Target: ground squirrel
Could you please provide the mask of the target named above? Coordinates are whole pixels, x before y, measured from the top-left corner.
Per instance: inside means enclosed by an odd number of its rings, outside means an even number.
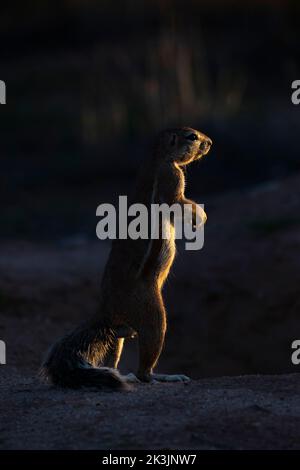
[[[103,275],[99,308],[97,314],[89,321],[79,327],[53,345],[41,369],[42,375],[56,385],[68,387],[93,386],[101,388],[106,386],[117,389],[126,388],[128,382],[136,379],[147,382],[154,380],[165,381],[184,381],[189,380],[186,376],[155,374],[153,370],[159,358],[163,346],[166,329],[166,314],[162,296],[162,288],[175,257],[175,242],[174,229],[170,239],[119,239],[113,241],[110,255]],[[195,213],[199,208],[195,202],[186,199],[184,194],[185,182],[183,167],[200,158],[208,152],[212,143],[207,136],[192,128],[184,127],[163,131],[158,137],[151,158],[144,164],[138,177],[136,187],[130,201],[142,203],[149,208],[152,203],[166,203],[170,205],[174,203],[191,204]],[[124,337],[133,336],[136,332],[139,342],[139,367],[136,375],[122,376],[117,369],[123,347]],[[113,358],[113,368],[102,367],[110,354]]]

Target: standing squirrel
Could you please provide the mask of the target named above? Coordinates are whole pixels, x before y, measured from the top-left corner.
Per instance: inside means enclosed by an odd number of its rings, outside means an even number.
[[[113,241],[111,252],[102,278],[99,310],[94,317],[54,344],[50,350],[41,370],[41,375],[55,385],[74,388],[83,386],[106,387],[117,389],[126,389],[130,381],[189,381],[188,376],[155,374],[153,370],[160,356],[164,341],[166,329],[166,313],[162,296],[162,288],[175,258],[175,237],[174,222],[170,221],[171,235],[167,240],[161,236],[157,239],[118,239]],[[129,203],[143,203],[149,211],[151,204],[192,204],[193,215],[201,213],[203,223],[206,219],[203,209],[194,202],[186,199],[184,194],[185,182],[183,167],[207,154],[212,144],[211,140],[205,135],[191,128],[183,127],[163,131],[158,137],[151,159],[144,165],[138,178],[134,193]],[[117,369],[123,347],[124,337],[131,337],[138,334],[139,346],[139,367],[136,375],[122,376]],[[113,368],[102,367],[110,355],[113,361]]]

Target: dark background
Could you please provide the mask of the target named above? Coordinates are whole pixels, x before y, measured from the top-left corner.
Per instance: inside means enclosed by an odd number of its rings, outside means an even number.
[[[101,198],[128,188],[154,134],[161,129],[173,125],[191,125],[209,134],[214,140],[213,153],[197,174],[190,172],[189,182],[192,193],[202,195],[241,188],[270,179],[281,178],[299,169],[298,132],[299,109],[291,104],[291,82],[298,77],[300,7],[297,1],[118,1],[43,1],[13,2],[2,7],[0,22],[1,78],[7,85],[7,105],[0,108],[1,176],[1,237],[52,238],[79,230],[94,235],[94,210]]]
[[[118,195],[127,193],[156,133],[163,128],[173,125],[189,125],[209,134],[214,144],[208,159],[188,169],[188,194],[206,205],[209,217],[204,251],[194,254],[182,252],[165,292],[170,311],[170,332],[165,353],[165,367],[199,376],[296,370],[290,360],[290,341],[297,339],[300,271],[299,254],[299,169],[299,108],[291,104],[291,82],[299,78],[300,6],[299,1],[182,1],[170,0],[108,1],[14,1],[1,7],[0,28],[1,65],[0,77],[7,85],[7,104],[0,107],[1,191],[0,236],[2,240],[0,305],[2,316],[0,336],[13,340],[19,327],[26,333],[18,338],[22,345],[12,353],[15,363],[26,352],[27,363],[37,365],[44,350],[58,335],[96,308],[99,276],[106,259],[96,253],[107,250],[106,243],[95,240],[96,208],[101,202],[115,201]],[[66,282],[61,273],[73,262],[76,257],[73,280]]]

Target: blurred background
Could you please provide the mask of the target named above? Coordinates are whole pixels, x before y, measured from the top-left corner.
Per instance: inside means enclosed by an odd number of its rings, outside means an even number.
[[[8,354],[16,365],[26,355],[28,366],[37,366],[42,353],[55,338],[96,308],[99,281],[110,245],[95,239],[96,207],[102,202],[115,201],[119,194],[127,194],[157,132],[168,126],[190,125],[209,135],[215,143],[208,159],[188,169],[188,195],[205,204],[208,214],[205,248],[197,254],[180,251],[172,277],[165,289],[170,315],[170,326],[162,367],[198,376],[249,373],[278,373],[292,370],[290,344],[300,333],[298,318],[300,269],[300,211],[299,107],[291,104],[291,82],[300,78],[299,61],[300,3],[295,0],[226,1],[222,0],[163,0],[115,1],[71,0],[51,1],[9,3],[1,7],[0,28],[1,62],[0,77],[7,85],[7,104],[0,107],[1,170],[0,175],[1,206],[0,233],[2,244],[0,255],[0,337],[7,338]]]

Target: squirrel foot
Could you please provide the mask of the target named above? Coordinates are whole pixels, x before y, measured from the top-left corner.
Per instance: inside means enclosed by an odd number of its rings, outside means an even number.
[[[155,374],[151,374],[151,379],[152,381],[161,382],[181,382],[186,383],[190,382],[191,379],[187,376],[182,374],[176,374],[172,375],[166,374],[157,374],[153,373]]]
[[[141,381],[150,383],[161,382],[179,382],[186,383],[190,382],[191,379],[185,375],[181,374],[173,374],[175,375],[163,374],[152,373],[150,374],[138,375],[138,377]]]

